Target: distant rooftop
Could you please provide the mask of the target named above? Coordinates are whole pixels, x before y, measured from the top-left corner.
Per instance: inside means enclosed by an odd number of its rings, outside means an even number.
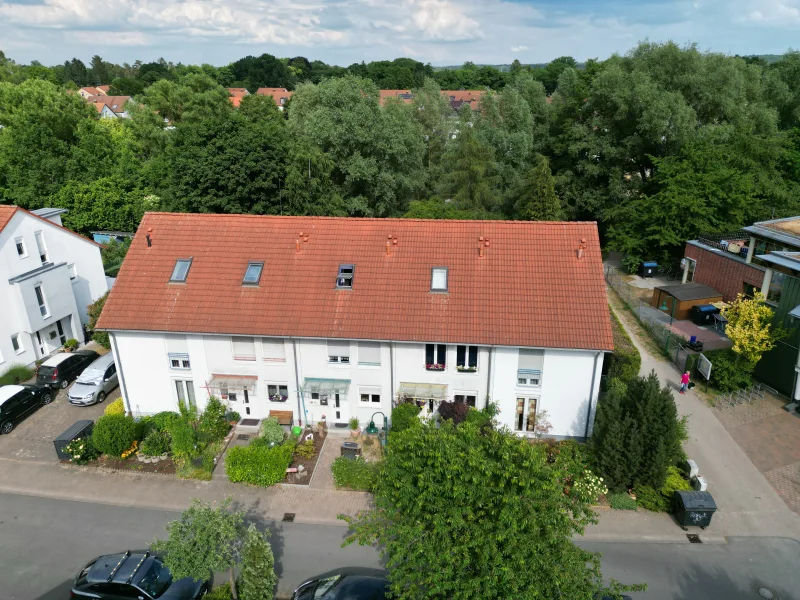
[[[744,227],[743,230],[753,235],[789,245],[790,246],[800,248],[800,215],[796,216],[759,222],[754,223],[752,226]]]
[[[40,217],[47,219],[54,216],[66,213],[68,212],[68,209],[63,208],[49,207],[37,209],[30,211],[34,214]]]

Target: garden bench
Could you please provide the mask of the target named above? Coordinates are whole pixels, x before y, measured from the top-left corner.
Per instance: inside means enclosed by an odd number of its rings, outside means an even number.
[[[293,423],[293,411],[275,410],[269,410],[269,417],[275,417],[281,425],[287,425],[291,426]]]

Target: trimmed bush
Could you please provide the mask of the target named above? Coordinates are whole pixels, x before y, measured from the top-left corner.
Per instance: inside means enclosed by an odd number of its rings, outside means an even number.
[[[455,425],[457,425],[466,420],[470,407],[466,403],[460,402],[455,402],[443,401],[439,404],[438,411],[440,417],[445,420],[452,420]]]
[[[609,357],[606,363],[608,365],[606,373],[608,379],[616,378],[622,381],[627,381],[637,376],[641,367],[641,357],[639,352],[614,312],[610,310],[613,337],[614,343],[614,351]]]
[[[608,495],[607,496],[607,500],[612,509],[619,510],[637,510],[637,503],[628,493],[613,493]]]
[[[391,411],[391,431],[397,433],[409,428],[414,422],[418,422],[418,417],[420,410],[416,403],[406,403],[400,404]]]
[[[146,456],[159,456],[168,452],[169,452],[171,443],[169,435],[165,431],[161,431],[154,429],[145,438],[140,447],[141,452]]]
[[[362,457],[358,457],[351,459],[344,457],[337,457],[332,464],[332,471],[335,484],[338,487],[345,487],[355,490],[368,491],[372,491],[378,475],[379,469],[379,465],[375,463],[368,463]]]
[[[637,504],[643,508],[655,512],[668,512],[670,503],[660,492],[648,485],[638,485],[634,488],[634,492],[637,498]]]
[[[124,401],[121,397],[116,400],[105,407],[104,412],[105,415],[125,415],[125,408]]]
[[[164,411],[156,414],[152,417],[154,423],[157,429],[162,430],[168,430],[170,425],[177,420],[180,420],[180,415],[176,412],[168,411]]]
[[[27,381],[34,376],[33,370],[23,365],[11,365],[0,377],[0,385],[13,385]]]
[[[285,432],[275,417],[269,417],[262,422],[260,438],[264,440],[264,443],[268,446],[274,443],[279,445],[283,443],[285,439]]]
[[[241,415],[236,411],[229,410],[225,413],[225,417],[228,422],[236,422],[240,421],[241,417]]]
[[[135,439],[136,426],[132,417],[121,414],[112,414],[100,417],[94,427],[92,435],[92,443],[103,454],[118,457],[132,446]]]
[[[209,437],[213,441],[221,440],[226,436],[230,429],[230,425],[225,415],[226,409],[217,397],[211,396],[198,422],[198,430]]]
[[[710,385],[722,392],[729,392],[749,387],[753,382],[751,376],[754,366],[742,359],[730,349],[709,351],[703,354],[712,362],[713,366],[711,373]]]
[[[262,446],[233,447],[228,450],[226,461],[226,472],[229,480],[233,482],[243,482],[266,487],[279,482],[285,477],[285,471],[291,462],[294,451],[294,444],[284,444],[270,448]]]
[[[197,433],[193,427],[187,422],[178,418],[171,421],[167,430],[171,438],[171,446],[173,455],[178,458],[183,459],[187,459],[197,456],[201,450],[198,446],[197,441]]]

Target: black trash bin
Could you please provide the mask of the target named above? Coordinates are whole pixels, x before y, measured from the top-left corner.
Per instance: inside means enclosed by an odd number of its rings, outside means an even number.
[[[341,456],[345,457],[349,459],[354,459],[361,454],[361,449],[359,448],[357,443],[353,442],[346,441],[342,443],[341,450]]]
[[[717,508],[712,496],[709,492],[689,491],[676,491],[673,498],[675,515],[678,522],[685,531],[688,526],[698,526],[704,529],[710,525],[712,516]]]
[[[699,325],[712,325],[714,322],[714,315],[719,314],[721,310],[712,304],[704,304],[702,305],[696,305],[691,308],[691,317],[694,324]]]
[[[639,275],[642,277],[654,277],[658,268],[658,264],[653,261],[643,261],[640,266]]]
[[[66,447],[71,441],[91,435],[94,423],[92,420],[79,420],[57,437],[54,441],[54,446],[59,460],[71,460],[71,455],[66,452]]]

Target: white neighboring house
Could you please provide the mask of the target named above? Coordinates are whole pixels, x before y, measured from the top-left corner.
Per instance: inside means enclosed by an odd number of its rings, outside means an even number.
[[[74,338],[83,343],[83,327],[88,321],[87,306],[106,293],[108,289],[100,253],[100,245],[61,226],[61,215],[66,209],[45,208],[32,212],[14,206],[0,205],[0,302],[4,313],[0,321],[0,373],[12,364],[29,364],[59,349],[67,339]]]
[[[413,398],[433,411],[442,399],[464,402],[482,409],[490,399],[500,406],[499,421],[521,435],[532,435],[537,416],[546,409],[554,437],[584,439],[591,434],[604,355],[613,345],[596,223],[411,220],[146,213],[97,324],[109,332],[127,408],[136,415],[176,409],[180,399],[203,408],[210,395],[216,395],[244,417],[262,419],[274,411],[292,411],[294,422],[313,423],[325,417],[330,426],[345,426],[353,416],[366,425],[377,411],[388,415],[398,398]]]

